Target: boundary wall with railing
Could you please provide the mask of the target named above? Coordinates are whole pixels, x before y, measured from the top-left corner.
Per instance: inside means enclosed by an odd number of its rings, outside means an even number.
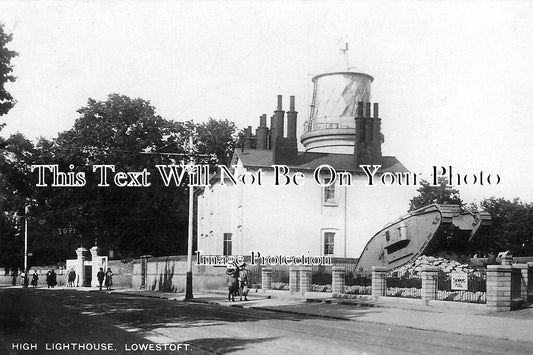
[[[420,273],[420,281],[412,281],[417,279],[410,276],[402,281],[402,277],[392,276],[384,267],[372,267],[372,295],[374,299],[385,300],[391,296],[420,299],[422,304],[428,305],[451,301],[456,302],[485,304],[487,311],[507,311],[518,308],[523,304],[533,301],[533,261],[526,264],[512,264],[510,259],[503,260],[503,265],[488,265],[485,273],[480,271],[464,274],[463,280],[455,281],[458,285],[452,286],[452,274],[444,273],[437,267],[424,267]],[[407,280],[411,280],[414,285],[407,285]],[[397,290],[404,290],[404,294]]]

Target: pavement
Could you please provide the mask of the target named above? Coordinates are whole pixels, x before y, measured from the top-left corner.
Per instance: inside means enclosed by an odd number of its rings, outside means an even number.
[[[371,323],[456,334],[485,337],[533,343],[533,306],[512,312],[498,312],[481,314],[463,309],[430,307],[420,305],[420,303],[391,305],[360,300],[348,301],[323,295],[311,299],[300,296],[291,296],[288,292],[267,294],[262,292],[250,293],[247,301],[228,302],[227,294],[223,291],[195,294],[192,300],[184,301],[185,293],[169,293],[146,290],[124,289],[116,289],[106,292],[165,299],[181,302],[192,302],[212,304],[223,307],[236,307],[274,312],[279,312],[305,315],[311,317],[322,317],[346,321]],[[103,292],[92,288],[73,288],[80,291]]]

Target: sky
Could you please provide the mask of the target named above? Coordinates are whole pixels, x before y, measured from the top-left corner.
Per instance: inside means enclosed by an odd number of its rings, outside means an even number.
[[[384,138],[383,153],[396,156],[408,169],[428,177],[433,166],[450,167],[462,176],[499,175],[502,181],[497,185],[458,186],[464,201],[473,203],[492,196],[533,202],[533,165],[530,158],[533,146],[533,1],[389,1],[331,2],[307,1],[262,2],[202,1],[1,1],[0,20],[14,36],[8,47],[20,54],[13,62],[17,81],[6,88],[17,100],[17,106],[0,119],[8,124],[0,134],[4,137],[18,131],[32,139],[56,137],[58,132],[70,129],[78,116],[76,110],[86,105],[88,97],[104,101],[108,94],[117,93],[149,100],[161,116],[168,119],[204,121],[210,117],[233,120],[239,128],[258,125],[259,116],[265,112],[269,117],[276,108],[276,95],[284,95],[284,110],[288,109],[288,95],[295,95],[299,134],[308,115],[312,94],[312,76],[342,67],[344,58],[340,51],[348,41],[350,64],[373,76],[372,101],[379,102]]]

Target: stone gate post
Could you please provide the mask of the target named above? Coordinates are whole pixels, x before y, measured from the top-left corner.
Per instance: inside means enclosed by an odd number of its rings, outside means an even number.
[[[77,287],[82,286],[84,286],[85,278],[85,264],[84,266],[85,258],[85,254],[88,250],[85,248],[80,246],[76,251],[77,255],[76,272],[77,279],[76,281],[76,285]]]
[[[487,284],[486,291],[487,307],[494,311],[510,311],[511,307],[511,281],[512,265],[487,265]]]
[[[436,267],[427,266],[422,268],[421,274],[422,286],[421,293],[421,297],[422,301],[426,303],[430,300],[436,299],[437,283],[437,279],[440,268]]]
[[[340,294],[345,293],[345,267],[341,266],[332,266],[332,293],[335,294]]]
[[[298,291],[298,286],[299,288],[298,281],[298,268],[294,266],[291,266],[289,269],[289,292],[293,293]]]
[[[263,292],[272,289],[272,268],[263,267],[261,271],[261,287],[263,291]]]
[[[300,291],[303,295],[306,292],[310,292],[312,289],[312,268],[309,266],[301,266],[299,274],[300,276],[299,281]]]
[[[99,285],[97,278],[97,275],[99,270],[99,266],[97,262],[98,256],[100,249],[99,247],[95,245],[90,250],[92,260],[91,265],[91,277],[92,275],[91,282],[91,286],[94,287],[98,287]]]
[[[372,266],[372,296],[375,298],[385,295],[386,287],[386,275],[387,271],[385,267]]]

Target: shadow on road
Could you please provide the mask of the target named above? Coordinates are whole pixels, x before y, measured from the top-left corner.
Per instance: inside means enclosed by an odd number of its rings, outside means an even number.
[[[306,309],[312,309],[314,314],[319,316],[332,314],[332,310],[338,309],[333,313],[337,318],[354,319],[374,310],[370,308],[362,308],[350,306],[341,306],[321,304],[307,304],[286,306],[260,307],[264,309],[278,312],[269,312],[258,310],[243,309],[239,307],[225,307],[216,305],[165,300],[128,295],[109,294],[97,292],[88,292],[80,295],[80,292],[67,290],[45,290],[41,292],[58,297],[62,297],[64,305],[70,308],[77,308],[84,314],[88,316],[105,316],[121,322],[128,323],[147,330],[170,327],[177,328],[184,328],[203,327],[234,322],[256,322],[265,319],[275,319],[293,321],[298,321],[316,318],[315,316],[306,315]],[[251,300],[247,305],[254,305]],[[335,321],[326,317],[322,319]],[[80,296],[84,301],[80,303]]]

